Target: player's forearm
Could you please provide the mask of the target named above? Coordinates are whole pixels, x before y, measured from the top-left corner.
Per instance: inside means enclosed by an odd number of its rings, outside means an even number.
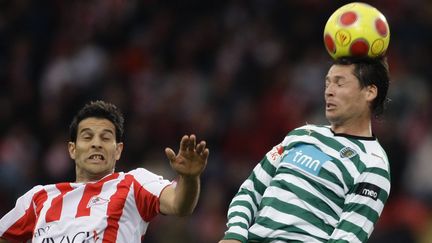
[[[180,176],[177,183],[175,190],[175,195],[174,202],[176,214],[180,216],[185,216],[191,214],[194,210],[197,204],[200,192],[200,176],[194,177],[190,177]]]
[[[0,243],[7,243],[10,242],[5,239],[1,238],[0,238]]]

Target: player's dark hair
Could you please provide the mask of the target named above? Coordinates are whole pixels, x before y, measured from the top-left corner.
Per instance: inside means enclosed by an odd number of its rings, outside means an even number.
[[[74,117],[70,125],[69,129],[70,137],[70,141],[75,142],[77,138],[78,126],[81,121],[87,118],[95,118],[106,119],[113,123],[115,127],[115,132],[116,142],[122,142],[123,138],[124,128],[124,119],[122,114],[120,110],[113,104],[98,100],[99,101],[92,101],[86,104]]]
[[[339,65],[349,65],[353,64],[355,66],[353,74],[357,77],[360,82],[360,86],[363,88],[371,85],[375,85],[378,90],[377,96],[374,100],[372,104],[372,113],[376,116],[381,115],[384,111],[389,100],[387,96],[390,81],[389,74],[389,70],[387,61],[385,57],[370,58],[368,57],[343,57],[334,61],[334,64]]]

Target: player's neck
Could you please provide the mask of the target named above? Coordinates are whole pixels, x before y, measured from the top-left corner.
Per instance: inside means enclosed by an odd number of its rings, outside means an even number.
[[[341,134],[346,134],[356,136],[365,137],[369,137],[373,136],[372,131],[371,119],[363,119],[362,120],[348,121],[341,123],[340,124],[336,123],[331,124],[331,127],[334,133]]]
[[[96,182],[113,173],[100,174],[96,175],[92,175],[84,173],[77,173],[76,176],[76,183],[83,183]]]

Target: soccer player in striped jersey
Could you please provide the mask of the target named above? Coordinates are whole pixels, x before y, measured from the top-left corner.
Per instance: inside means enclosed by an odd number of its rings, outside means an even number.
[[[177,181],[171,182],[143,168],[139,168],[128,172],[115,172],[115,166],[121,155],[123,148],[123,116],[117,107],[112,104],[102,101],[94,101],[84,106],[73,119],[70,128],[70,140],[68,147],[70,157],[75,160],[76,170],[76,181],[43,186],[37,185],[17,200],[15,207],[0,220],[0,242],[24,242],[28,241],[44,243],[67,242],[141,242],[150,221],[159,214],[183,216],[192,213],[197,203],[200,190],[200,176],[206,165],[209,153],[205,140],[197,143],[195,135],[183,136],[180,142],[180,148],[177,154],[170,148],[166,148],[165,152],[173,168],[178,174]]]
[[[330,125],[306,125],[289,132],[282,142],[269,151],[244,182],[230,204],[228,211],[227,231],[220,243],[249,242],[351,242],[366,242],[370,236],[387,200],[390,190],[390,182],[389,163],[385,152],[372,132],[371,119],[383,111],[389,84],[388,64],[384,58],[341,58],[332,64],[325,79],[325,113]]]

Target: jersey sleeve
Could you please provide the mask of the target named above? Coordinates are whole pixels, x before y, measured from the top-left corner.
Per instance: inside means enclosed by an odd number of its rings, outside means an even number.
[[[144,221],[148,222],[160,213],[160,203],[159,198],[162,191],[165,187],[172,183],[168,180],[164,179],[163,177],[153,173],[147,170],[142,168],[138,168],[128,173],[134,176],[134,195],[137,208],[140,214]]]
[[[373,167],[375,168],[369,168],[360,175],[359,179],[350,191],[346,198],[341,216],[338,224],[331,236],[329,242],[366,242],[370,236],[388,198],[390,191],[390,176],[389,171],[381,168]]]
[[[227,215],[228,219],[227,225],[228,229],[225,233],[224,239],[235,239],[243,242],[247,242],[248,236],[248,230],[252,223],[262,198],[263,193],[269,185],[276,171],[277,166],[279,163],[284,149],[282,143],[272,148],[254,169],[250,175],[243,183],[240,187],[239,190],[230,203]]]
[[[42,186],[36,186],[19,198],[16,203],[15,207],[0,219],[0,237],[8,240],[15,241],[19,241],[23,242],[28,240],[32,238],[33,232],[36,222],[36,208],[34,208],[34,200],[38,193],[44,190],[43,189]]]

